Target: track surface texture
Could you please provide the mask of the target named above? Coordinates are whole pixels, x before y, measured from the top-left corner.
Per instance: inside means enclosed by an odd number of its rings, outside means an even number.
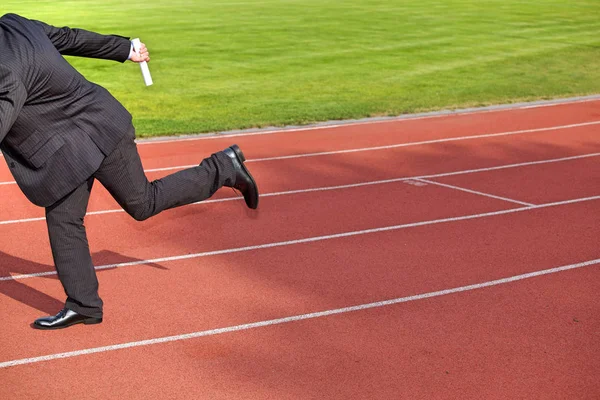
[[[0,315],[0,398],[5,399],[346,399],[600,399],[600,177],[600,99],[587,100],[312,128],[144,142],[137,144],[148,176],[154,179],[198,162],[203,158],[236,142],[243,150],[263,196],[258,211],[248,211],[237,193],[223,189],[206,202],[169,210],[145,222],[136,222],[122,211],[101,185],[96,183],[85,222],[105,304],[104,323],[49,332],[31,329],[33,319],[60,311],[65,297],[53,268],[43,211],[26,202],[4,164],[0,168]]]

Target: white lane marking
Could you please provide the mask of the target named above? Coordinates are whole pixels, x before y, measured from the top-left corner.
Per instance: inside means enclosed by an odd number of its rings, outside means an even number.
[[[0,225],[6,225],[22,223],[34,222],[41,221],[45,221],[45,217],[35,217],[31,218],[0,221]],[[100,215],[112,213],[120,213],[125,211],[121,209],[112,209],[110,210],[103,210],[91,212],[87,213],[86,216],[91,215]]]
[[[334,234],[270,243],[196,253],[120,263],[98,266],[94,269],[99,270],[166,262],[175,261],[242,252],[294,245],[362,235],[383,232],[392,231],[409,228],[444,223],[476,219],[507,214],[536,209],[550,207],[589,201],[600,200],[600,196],[592,196],[594,197],[581,198],[557,202],[538,205],[531,207],[524,207],[476,214],[410,223]],[[5,281],[18,280],[43,276],[56,275],[56,271],[48,271],[39,273],[12,275],[13,276],[0,276],[0,281]]]
[[[144,170],[144,172],[149,173],[154,172],[158,172],[175,170],[191,168],[198,166],[200,164],[193,164],[191,165],[186,165],[170,167],[156,168]],[[252,160],[246,160],[246,162],[250,162]]]
[[[40,221],[44,221],[46,217],[32,217],[34,218],[29,218],[12,220],[8,220],[0,221],[0,225],[5,225],[23,223],[33,222]]]
[[[410,179],[403,182],[405,183],[414,186],[420,187],[427,186],[427,183],[424,183],[424,181],[419,179]]]
[[[214,329],[144,340],[91,348],[67,352],[1,362],[0,369],[61,359],[120,350],[129,348],[154,345],[171,342],[187,340],[202,337],[229,333],[299,321],[324,317],[382,307],[420,300],[476,290],[556,273],[592,266],[600,264],[600,258],[583,262],[556,267],[484,282],[397,298],[316,312],[297,315]]]
[[[343,154],[359,152],[383,150],[405,147],[431,144],[487,138],[530,133],[551,131],[563,129],[567,129],[600,124],[600,121],[592,121],[590,122],[558,126],[505,132],[448,138],[405,143],[381,146],[342,150],[308,153],[296,155],[278,156],[248,160],[248,162],[259,162],[299,158],[339,154]]]
[[[589,122],[541,128],[487,134],[428,140],[424,141],[395,144],[382,146],[368,147],[353,149],[339,150],[289,155],[261,158],[246,160],[246,163],[263,162],[268,161],[292,159],[321,156],[333,155],[372,151],[386,150],[398,148],[440,143],[478,139],[530,133],[550,131],[595,125],[599,125],[600,121],[591,121]],[[143,171],[147,173],[154,172],[177,170],[194,167],[199,164],[194,164],[190,165],[185,165],[159,168],[147,169]],[[0,185],[12,185],[16,183],[15,181],[0,182]]]
[[[490,171],[551,163],[560,162],[600,156],[600,153],[591,153],[589,154],[552,159],[528,162],[489,167],[451,172],[418,176],[397,178],[333,186],[293,190],[261,194],[260,197],[268,197],[297,194],[324,191],[353,188],[372,185],[376,185],[429,178],[434,178]],[[40,221],[44,221],[45,217],[30,218],[0,221],[0,225],[5,225]],[[232,198],[212,199],[191,203],[195,205],[241,200],[241,197],[230,197]],[[104,210],[88,212],[85,216],[99,215],[113,213],[123,213],[124,209],[113,209],[109,210]]]
[[[465,192],[469,193],[483,196],[496,199],[527,206],[536,206],[533,204],[520,201],[504,197],[494,195],[478,191],[468,189],[456,186],[429,180],[419,178],[418,181],[430,184],[448,188]]]
[[[454,172],[434,174],[430,175],[426,175],[414,178],[435,178],[466,174],[499,170],[510,168],[514,168],[518,167],[538,165],[558,162],[575,160],[587,158],[600,156],[600,153],[589,153],[583,155],[571,156],[553,159],[534,161],[519,163],[510,164],[493,167],[482,168],[478,169],[464,170]]]
[[[200,134],[189,137],[184,136],[161,139],[145,138],[138,141],[138,145],[158,144],[185,141],[224,139],[235,137],[253,136],[306,131],[340,128],[374,124],[391,123],[429,119],[435,119],[447,117],[464,116],[500,112],[556,106],[599,101],[600,97],[594,96],[588,99],[583,99],[569,100],[562,102],[552,102],[552,103],[515,106],[509,106],[505,108],[501,108],[481,109],[473,109],[449,111],[438,111],[422,115],[412,116],[403,116],[357,121],[349,121],[332,124],[324,123],[323,124],[297,128],[286,128],[262,130],[252,132]]]

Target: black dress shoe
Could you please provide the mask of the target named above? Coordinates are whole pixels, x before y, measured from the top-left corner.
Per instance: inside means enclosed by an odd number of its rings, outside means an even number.
[[[248,207],[255,210],[258,206],[259,197],[257,185],[253,178],[244,164],[245,159],[244,155],[237,145],[233,145],[223,151],[223,152],[231,158],[236,172],[235,182],[232,187],[239,190],[242,194]]]
[[[43,317],[38,319],[33,323],[33,327],[37,329],[49,330],[54,329],[62,329],[79,323],[88,324],[97,324],[102,322],[102,318],[97,318],[85,316],[77,313],[69,309],[65,308],[59,312],[56,316]]]

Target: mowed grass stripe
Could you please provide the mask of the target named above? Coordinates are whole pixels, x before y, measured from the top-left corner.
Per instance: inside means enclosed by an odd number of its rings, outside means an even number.
[[[355,118],[549,98],[600,93],[600,1],[533,0],[529,1],[471,0],[275,0],[260,1],[156,0],[123,2],[115,0],[43,1],[3,0],[0,13],[15,12],[55,24],[139,37],[148,44],[152,57],[150,65],[155,85],[145,88],[137,65],[72,58],[68,59],[88,78],[105,86],[132,111],[139,136],[216,131],[253,127],[293,125],[325,120]]]

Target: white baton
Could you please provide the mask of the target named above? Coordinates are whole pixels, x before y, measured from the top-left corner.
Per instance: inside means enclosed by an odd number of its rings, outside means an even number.
[[[139,63],[146,86],[149,86],[153,84],[152,78],[148,67],[147,62],[144,61]],[[134,49],[134,51],[139,54],[141,43],[139,38],[132,39],[132,41]]]

